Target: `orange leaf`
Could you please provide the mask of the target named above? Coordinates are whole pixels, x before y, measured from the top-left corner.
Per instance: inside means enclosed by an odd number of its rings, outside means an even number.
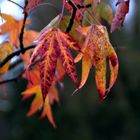
[[[90,71],[91,66],[95,66],[95,75],[96,85],[99,92],[100,98],[101,100],[105,98],[107,93],[111,90],[110,89],[114,84],[116,80],[118,72],[118,59],[116,54],[110,42],[109,43],[109,39],[106,28],[100,25],[92,25],[92,26],[80,28],[79,27],[78,32],[87,37],[85,40],[85,43],[83,43],[82,49],[81,49],[83,53],[78,54],[78,55],[75,60],[78,62],[82,57],[82,76],[80,85],[76,91],[81,88],[85,83],[89,74],[89,69]],[[107,56],[109,58],[110,70],[110,83],[108,89],[106,87],[106,60]]]
[[[36,39],[39,34],[38,32],[31,30],[26,30],[24,31],[23,42],[24,46],[28,46],[33,44],[34,40]],[[19,45],[18,43],[17,46]]]
[[[23,39],[23,43],[25,47],[33,44],[33,41],[37,38],[38,34],[38,32],[30,30],[28,31],[25,30],[24,33]],[[21,58],[24,62],[25,67],[28,63],[29,64],[30,59],[34,49],[31,49],[25,52],[25,53],[20,55]],[[16,46],[19,46],[19,42],[17,42]]]
[[[118,62],[118,58],[116,53],[114,49],[109,41],[109,39],[108,35],[107,30],[105,30],[106,40],[105,44],[105,48],[107,56],[109,59],[109,64],[111,73],[110,74],[110,83],[108,89],[108,93],[114,84],[117,78],[118,72],[118,66],[119,68]]]
[[[31,86],[33,87],[26,90],[21,94],[23,94],[23,98],[25,98],[25,99],[33,95],[34,93],[35,95],[35,97],[31,105],[29,112],[28,111],[27,116],[31,116],[40,109],[43,105],[43,103],[41,93],[40,85],[35,85],[37,86]]]
[[[42,109],[42,113],[40,117],[41,118],[48,117],[48,118],[50,122],[53,126],[54,127],[56,127],[53,117],[51,108],[51,104],[55,103],[53,102],[55,101],[59,102],[59,98],[57,90],[55,86],[55,82],[54,82],[51,87],[45,100],[45,102],[43,102],[42,98],[41,89],[40,85],[34,85],[31,87],[27,89],[22,93],[23,97],[23,99],[26,99],[33,95],[35,95],[35,96],[31,105],[30,108],[29,112],[27,114],[28,117],[32,116],[33,114]]]
[[[74,61],[75,61],[75,63],[79,62],[82,58],[84,53],[85,53],[87,48],[88,48],[89,44],[88,46],[89,42],[91,33],[89,32],[91,27],[89,26],[87,27],[80,27],[76,29],[77,32],[86,37],[86,38],[83,44],[79,54],[77,55]]]
[[[105,41],[101,39],[103,39],[102,36],[104,34],[99,34],[101,33],[97,30],[99,29],[93,29],[96,30],[93,36],[94,40],[94,44],[93,42],[94,48],[94,56],[95,72],[95,76],[96,84],[101,100],[104,98],[106,90],[106,58],[105,47],[105,43],[102,41]]]
[[[27,87],[28,88],[30,88],[34,85],[39,85],[40,83],[40,78],[39,67],[37,66],[35,66],[35,68],[29,71],[26,71],[23,75],[23,77],[27,79],[29,81]]]
[[[11,45],[15,45],[15,47],[18,41],[19,37],[19,36],[23,22],[23,20],[17,20],[13,17],[10,15],[2,13],[2,15],[1,13],[2,18],[6,21],[1,25],[0,26],[1,31],[0,29],[0,35],[7,33],[9,33],[9,40],[10,38],[9,43],[10,41]],[[26,25],[28,25],[31,23],[28,21],[26,21]]]
[[[82,75],[80,84],[78,88],[78,89],[75,90],[75,92],[83,87],[87,80],[89,75],[90,70],[93,64],[93,46],[89,46],[91,47],[86,48],[86,50],[83,56],[82,57]],[[78,55],[75,59],[76,62],[78,58],[76,58],[80,56]]]
[[[47,116],[50,122],[55,129],[56,127],[52,114],[52,112],[51,107],[49,101],[49,97],[47,96],[45,100],[45,101],[42,114],[41,113],[41,118],[43,118]]]

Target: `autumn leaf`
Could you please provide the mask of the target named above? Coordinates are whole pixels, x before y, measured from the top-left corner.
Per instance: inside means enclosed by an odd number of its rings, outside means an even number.
[[[121,28],[123,26],[126,15],[129,11],[129,0],[118,0],[118,3],[117,1],[116,6],[119,5],[118,9],[113,19],[111,27],[111,32],[115,32],[114,31],[119,29],[121,25]]]
[[[49,101],[49,97],[47,96],[45,100],[44,107],[43,106],[43,111],[40,118],[43,118],[47,116],[50,122],[55,129],[56,127],[56,125],[53,118],[51,107]]]
[[[82,58],[82,76],[80,84],[76,91],[79,89],[81,89],[84,85],[88,77],[90,69],[92,66],[95,67],[95,78],[96,84],[100,97],[101,101],[102,100],[106,97],[106,95],[110,90],[114,84],[116,80],[118,72],[118,59],[114,49],[113,48],[109,40],[109,39],[106,28],[104,26],[98,25],[91,25],[93,26],[86,27],[82,27],[77,30],[80,33],[85,36],[86,36],[86,38],[81,50],[82,52],[83,53],[79,53],[77,57],[75,58],[75,62],[77,62],[81,60]],[[106,59],[109,58],[110,70],[110,83],[108,88],[106,88]]]
[[[78,85],[78,82],[76,73],[76,69],[75,64],[69,49],[80,50],[80,49],[77,43],[73,40],[71,36],[57,28],[48,28],[41,33],[37,40],[38,43],[36,48],[35,49],[31,58],[29,67],[33,64],[38,57],[41,59],[40,63],[39,61],[40,67],[41,87],[43,99],[45,102],[46,95],[47,95],[52,83],[54,79],[56,68],[57,61],[58,57],[60,59],[65,71],[73,81],[76,86]]]
[[[79,53],[75,59],[75,63],[79,62],[82,58],[82,71],[81,82],[78,88],[75,92],[83,87],[87,80],[89,75],[90,70],[93,64],[93,47],[91,44],[90,46],[85,48],[85,45],[87,45],[88,42],[85,41],[85,44],[82,46],[84,46],[82,49],[82,53]]]
[[[40,85],[40,77],[39,66],[37,65],[35,65],[34,68],[33,67],[30,71],[26,71],[23,75],[23,78],[27,79],[28,81],[27,89],[29,89],[33,87],[34,86]],[[57,90],[55,86],[56,82],[57,82],[57,78],[56,77],[56,81],[55,79],[52,84],[53,86],[50,87],[49,92],[52,94],[49,94],[50,105],[51,103],[52,105],[55,100],[58,104],[59,103],[59,99]],[[61,68],[59,69],[63,71],[60,71],[63,73],[64,70],[62,69],[59,63],[57,63],[57,68],[56,68],[58,72],[58,68]],[[56,74],[54,75],[57,77]]]
[[[25,48],[28,46],[32,45],[33,43],[34,45],[34,40],[36,39],[39,34],[38,32],[31,30],[24,30],[23,40],[23,44]],[[34,49],[31,49],[27,51],[23,54],[19,56],[21,57],[21,58],[24,62],[25,66],[30,63],[29,62],[29,61]],[[19,46],[19,41],[17,41],[16,44],[16,46]]]
[[[29,71],[25,71],[25,73],[23,73],[23,78],[27,79],[28,81],[27,89],[28,88],[30,88],[34,85],[39,85],[40,83],[40,79],[39,66],[37,65],[35,65],[33,69]]]
[[[8,41],[5,42],[0,45],[0,62],[1,62],[11,53],[12,53],[13,50],[12,47]],[[9,61],[1,68],[0,69],[0,75],[5,74],[7,72],[10,65],[10,61]]]
[[[23,96],[23,100],[25,100],[34,95],[35,95],[35,96],[30,107],[30,109],[28,113],[27,112],[27,116],[31,116],[35,113],[40,110],[42,110],[42,112],[40,118],[48,117],[48,118],[50,122],[53,126],[54,127],[56,127],[53,117],[52,113],[51,106],[55,102],[59,103],[59,97],[58,92],[56,86],[56,80],[54,80],[49,90],[46,98],[44,102],[42,98],[42,93],[40,83],[40,79],[39,66],[36,65],[33,69],[28,72],[30,73],[24,73],[23,77],[27,79],[29,81],[26,89],[22,94]],[[31,81],[33,82],[30,82]]]
[[[27,89],[22,93],[23,97],[24,100],[35,94],[35,97],[32,103],[29,111],[27,115],[27,116],[31,116],[32,115],[40,109],[43,105],[41,94],[41,92],[40,85],[36,85],[32,86],[32,87]]]
[[[9,33],[9,40],[10,44],[14,46],[15,45],[16,45],[19,39],[19,35],[21,31],[22,23],[23,25],[23,20],[16,20],[13,16],[6,14],[3,13],[1,14],[2,18],[6,21],[1,25],[0,26],[0,35],[7,34],[5,33]],[[26,21],[26,25],[29,25],[30,23],[30,21]]]
[[[40,72],[41,82],[41,86],[43,98],[44,101],[48,92],[52,82],[53,82],[54,78],[56,65],[57,61],[57,54],[56,49],[58,49],[53,46],[54,42],[54,37],[53,37],[49,40],[51,41],[47,44],[45,44],[49,46],[49,48],[45,49],[47,48],[41,48],[44,49],[44,54],[42,54],[42,60],[40,62]]]
[[[30,45],[34,44],[34,40],[38,37],[39,33],[37,31],[31,30],[25,30],[24,32],[23,39],[23,43],[25,47]],[[17,47],[19,44],[18,42]]]
[[[118,58],[116,53],[109,40],[108,33],[106,29],[105,27],[105,36],[106,40],[105,45],[106,54],[109,59],[110,74],[110,82],[109,86],[107,90],[108,93],[114,84],[117,78],[118,72],[118,66],[119,68],[118,62]]]
[[[48,94],[48,95],[45,100],[45,102],[43,102],[42,98],[41,89],[40,85],[36,85],[32,86],[33,87],[27,89],[22,93],[23,97],[23,99],[26,99],[33,95],[35,95],[35,96],[30,107],[30,109],[28,113],[27,114],[28,117],[32,116],[33,114],[42,109],[42,112],[40,118],[48,117],[48,118],[50,122],[53,126],[54,128],[56,127],[53,117],[51,108],[51,104],[55,101],[59,102],[59,99],[57,91],[55,85],[54,85],[49,89],[51,89],[49,93]]]

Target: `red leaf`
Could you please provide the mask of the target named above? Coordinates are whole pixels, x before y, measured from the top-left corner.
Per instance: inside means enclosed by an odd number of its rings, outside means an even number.
[[[64,68],[66,72],[72,79],[76,86],[78,86],[78,82],[76,72],[76,68],[74,62],[74,61],[70,52],[69,48],[67,46],[68,44],[67,43],[62,36],[59,35],[61,34],[56,34],[56,39],[57,37],[58,44],[60,48],[60,59],[62,62]],[[63,42],[60,42],[61,39]]]
[[[46,97],[46,96],[48,92],[54,78],[55,71],[58,54],[57,51],[58,50],[57,46],[54,46],[54,37],[52,37],[49,43],[45,45],[47,45],[50,47],[46,49],[48,50],[43,50],[42,58],[40,62],[40,72],[41,82],[41,86],[43,98],[44,102]]]
[[[117,1],[116,6],[119,5],[119,6],[114,18],[113,19],[111,27],[111,32],[115,32],[114,31],[119,29],[120,25],[122,27],[123,26],[126,15],[129,11],[129,0],[118,0],[118,3]]]
[[[54,79],[55,72],[57,68],[56,67],[57,59],[59,59],[59,57],[61,61],[65,71],[71,78],[75,84],[76,85],[78,85],[78,82],[76,73],[76,69],[75,64],[69,49],[80,50],[80,48],[77,43],[73,40],[71,36],[66,33],[62,32],[60,29],[56,28],[47,28],[43,30],[38,38],[37,42],[37,46],[35,49],[31,58],[29,67],[33,64],[38,57],[42,58],[41,59],[40,64],[40,70],[41,86],[43,99],[45,102],[46,95],[47,95],[50,88]]]

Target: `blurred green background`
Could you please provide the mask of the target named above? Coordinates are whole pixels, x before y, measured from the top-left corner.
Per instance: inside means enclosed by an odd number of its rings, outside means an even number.
[[[54,104],[53,109],[54,118],[57,126],[56,130],[51,126],[47,119],[41,120],[38,119],[40,113],[36,113],[33,117],[29,118],[26,117],[26,113],[28,112],[32,98],[28,100],[23,102],[21,98],[21,92],[25,89],[26,85],[26,80],[21,78],[16,82],[9,83],[0,86],[0,140],[46,140],[48,139],[53,140],[57,139],[58,140],[140,140],[140,16],[139,11],[140,1],[136,0],[131,0],[130,6],[132,9],[130,14],[129,12],[129,19],[126,21],[125,26],[122,30],[114,33],[110,35],[111,42],[115,48],[118,55],[120,64],[119,73],[117,81],[115,85],[112,89],[107,98],[101,103],[98,98],[98,94],[95,85],[94,76],[94,72],[92,71],[86,85],[85,85],[83,89],[76,94],[72,96],[71,95],[74,89],[74,86],[67,76],[64,81],[65,87],[63,91],[59,91],[61,100],[60,105]],[[33,21],[32,28],[38,30],[42,29],[56,14],[51,7],[46,7],[46,9],[41,8],[36,12],[35,10],[32,14],[33,18],[32,19]],[[11,71],[9,75],[16,75],[22,67],[22,63],[20,66]],[[61,9],[61,5],[58,4],[58,1],[53,1],[55,5],[57,5],[58,9]],[[49,15],[51,11],[52,15]]]

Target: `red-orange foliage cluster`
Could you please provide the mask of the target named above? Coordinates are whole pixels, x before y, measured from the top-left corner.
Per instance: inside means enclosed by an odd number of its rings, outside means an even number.
[[[116,53],[109,40],[108,33],[106,27],[101,24],[101,18],[105,19],[110,25],[112,21],[111,29],[111,33],[112,32],[118,29],[120,25],[122,26],[124,22],[125,17],[129,10],[129,0],[118,0],[116,5],[120,5],[113,19],[112,10],[108,4],[104,2],[97,0],[84,0],[84,2],[81,0],[61,0],[63,6],[61,14],[56,17],[49,25],[42,30],[40,34],[38,32],[25,29],[31,22],[26,20],[26,16],[30,13],[28,12],[33,9],[43,2],[41,0],[25,0],[25,7],[23,8],[24,20],[17,20],[10,15],[5,14],[1,12],[1,17],[5,21],[4,24],[0,25],[0,35],[4,34],[9,33],[9,40],[2,43],[0,47],[0,76],[7,72],[10,65],[10,59],[16,55],[23,54],[19,56],[23,61],[26,71],[22,76],[28,80],[28,85],[26,89],[22,94],[24,99],[26,99],[34,94],[35,96],[27,116],[31,116],[38,110],[42,109],[41,118],[47,116],[52,125],[56,128],[53,118],[51,107],[54,101],[59,102],[59,97],[56,85],[57,81],[62,86],[65,73],[71,78],[76,86],[75,92],[82,88],[85,84],[88,78],[90,70],[93,66],[95,69],[95,78],[96,84],[99,94],[101,100],[103,100],[114,84],[117,78],[118,72],[118,59]],[[81,82],[78,82],[76,70],[76,64],[80,61],[82,61],[82,67]],[[109,87],[106,87],[106,81],[107,57],[109,61],[110,75],[110,80]],[[78,53],[75,59],[73,57],[70,51],[70,48]],[[63,12],[64,8],[65,8],[69,11],[70,15],[66,17]],[[18,47],[18,51],[14,49]],[[39,65],[35,65],[38,61]]]

